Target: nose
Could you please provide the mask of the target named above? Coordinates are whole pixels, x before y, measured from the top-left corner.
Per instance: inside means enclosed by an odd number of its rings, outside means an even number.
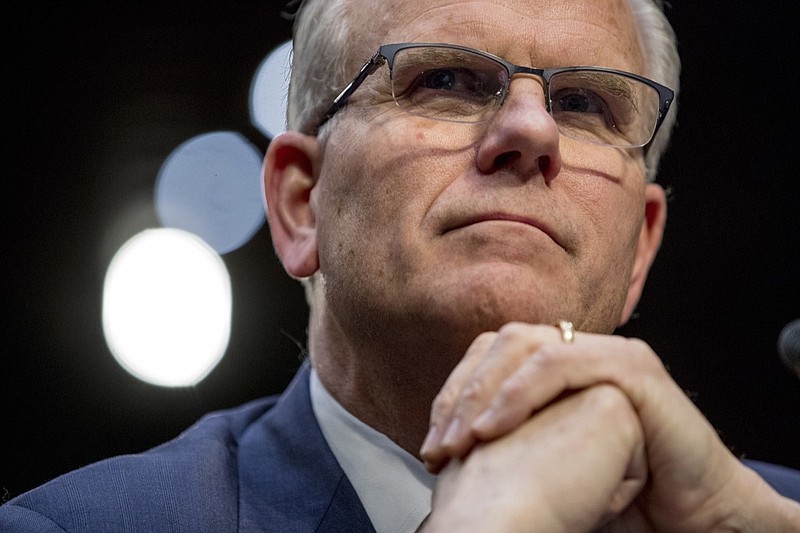
[[[522,78],[515,80],[514,88],[509,93],[503,105],[491,119],[488,124],[487,130],[479,146],[477,157],[477,164],[481,172],[489,175],[502,170],[510,170],[519,173],[524,180],[541,174],[547,184],[560,173],[562,163],[559,145],[560,136],[557,125],[545,106],[544,92],[539,80]]]

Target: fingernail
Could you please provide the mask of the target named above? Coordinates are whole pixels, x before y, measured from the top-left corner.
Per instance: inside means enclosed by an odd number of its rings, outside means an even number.
[[[446,447],[450,447],[458,443],[461,438],[461,422],[459,418],[454,418],[451,422],[447,428],[441,441],[441,446]]]
[[[439,429],[436,425],[429,426],[429,430],[423,442],[422,446],[420,450],[420,455],[423,456],[430,452],[438,445]]]

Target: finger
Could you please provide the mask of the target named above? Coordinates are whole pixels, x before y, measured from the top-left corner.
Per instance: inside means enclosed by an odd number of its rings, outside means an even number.
[[[671,378],[661,361],[643,341],[619,337],[594,335],[582,334],[575,344],[549,344],[543,346],[518,367],[518,371],[501,385],[488,408],[471,426],[478,439],[491,439],[503,434],[564,393],[603,383],[615,384],[626,394],[641,418],[647,442],[648,458],[663,457],[671,461],[684,457],[708,457],[712,449],[721,444],[717,434],[690,400]],[[697,477],[705,470],[698,459]]]
[[[688,397],[672,379],[661,361],[643,341],[619,337],[582,334],[574,344],[546,344],[519,366],[517,371],[501,384],[488,409],[473,424],[472,428],[479,439],[495,439],[515,428],[519,420],[536,419],[541,408],[564,403],[559,399],[566,393],[606,384],[612,384],[626,395],[638,415],[644,434],[650,479],[645,490],[646,497],[636,501],[645,516],[655,524],[669,524],[683,530],[707,530],[714,517],[736,512],[737,491],[748,483],[737,481],[745,468],[722,442],[714,429]],[[684,517],[681,526],[675,526],[672,522],[676,516]],[[718,496],[723,493],[730,495],[731,499]]]
[[[490,404],[501,384],[545,342],[561,342],[559,332],[555,327],[517,323],[510,323],[501,328],[485,355],[474,368],[468,380],[462,384],[453,409],[449,424],[440,441],[441,453],[451,457],[463,457],[477,441],[471,428],[473,421]]]
[[[630,468],[643,445],[643,437],[639,418],[625,394],[615,386],[601,385],[579,391],[549,405],[507,436],[477,446],[463,461],[453,460],[450,465],[460,465],[459,471],[446,470],[444,475],[448,483],[438,484],[434,493],[432,523],[444,520],[441,531],[475,530],[480,531],[535,529],[546,531],[588,531],[617,511],[619,498],[631,499],[637,491],[628,472],[642,472],[645,468]],[[644,486],[645,477],[639,477],[638,489]],[[461,520],[447,523],[455,516]]]
[[[645,487],[648,477],[648,465],[643,435],[641,435],[632,448],[630,460],[628,467],[623,480],[613,494],[610,499],[608,514],[609,518],[613,518],[625,511]]]
[[[439,445],[445,429],[449,426],[458,395],[497,336],[497,332],[485,332],[478,336],[470,346],[462,359],[451,373],[440,391],[432,403],[428,432],[424,440],[420,451],[420,455],[428,468],[437,473],[444,465],[446,455],[442,453]]]
[[[499,386],[491,402],[471,426],[478,439],[493,439],[513,429],[533,413],[568,391],[582,389],[599,383],[611,383],[620,387],[630,398],[637,410],[648,406],[648,396],[652,391],[651,382],[656,381],[673,384],[661,362],[645,344],[618,337],[582,333],[575,344],[556,343],[544,345],[529,357]]]

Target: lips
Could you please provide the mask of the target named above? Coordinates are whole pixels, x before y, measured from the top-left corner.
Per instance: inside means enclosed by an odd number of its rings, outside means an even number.
[[[492,213],[482,213],[456,218],[450,221],[444,227],[443,234],[486,222],[497,221],[518,223],[532,227],[544,233],[557,244],[563,247],[555,231],[546,224],[540,220],[525,216],[510,213],[500,212],[494,212]]]

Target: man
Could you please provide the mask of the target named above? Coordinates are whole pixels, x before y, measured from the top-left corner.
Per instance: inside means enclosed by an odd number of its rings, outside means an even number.
[[[674,39],[660,9],[649,0],[383,0],[310,0],[297,20],[288,132],[272,141],[263,167],[273,243],[289,275],[306,281],[311,308],[309,360],[285,394],[206,418],[175,441],[141,455],[112,459],[69,474],[0,507],[0,530],[353,531],[505,531],[680,530],[797,531],[800,505],[785,496],[800,497],[800,474],[779,467],[738,461],[672,380],[646,344],[609,335],[632,314],[661,240],[666,215],[664,191],[651,181],[669,134],[678,70]]]

